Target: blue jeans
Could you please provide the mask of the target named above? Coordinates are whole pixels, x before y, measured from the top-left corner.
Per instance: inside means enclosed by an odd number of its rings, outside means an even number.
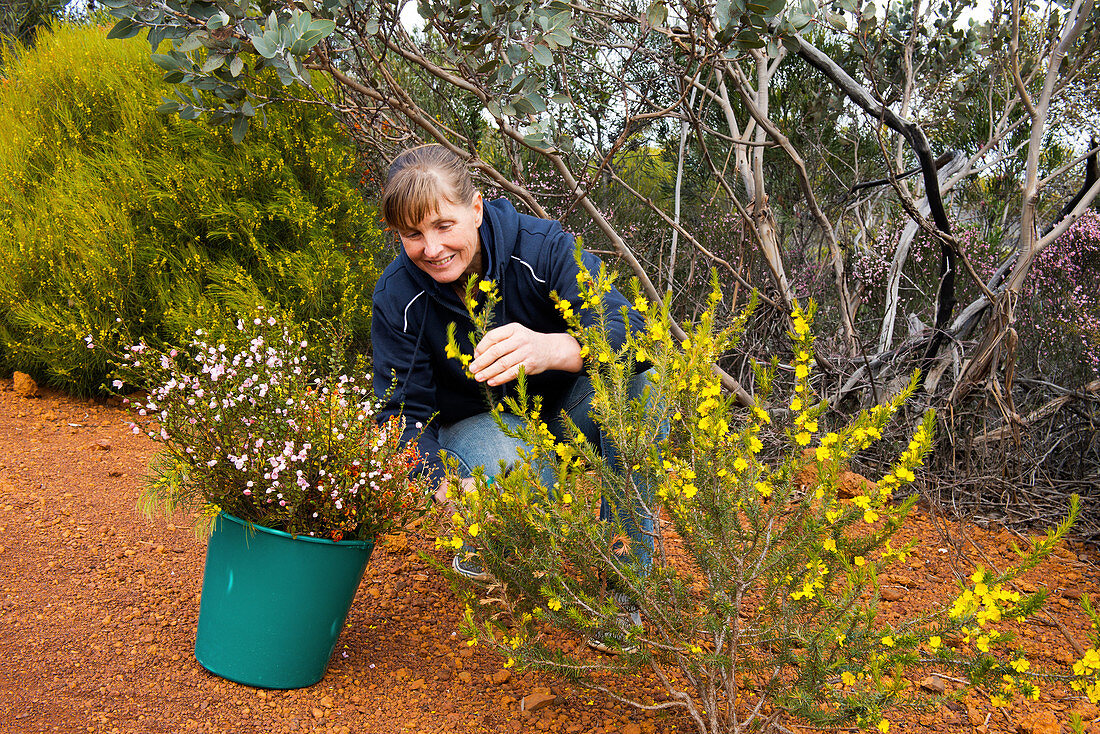
[[[518,460],[517,450],[527,446],[524,442],[503,432],[490,413],[483,413],[440,428],[439,439],[442,449],[457,459],[459,476],[472,477],[474,467],[483,467],[490,475]],[[565,439],[565,426],[561,418],[562,412],[569,418],[618,473],[624,470],[614,443],[595,422],[590,411],[594,389],[587,375],[581,374],[575,381],[559,405],[544,405],[544,410],[553,411],[547,426],[560,441]],[[631,555],[637,559],[638,569],[644,572],[650,566],[653,543],[653,519],[644,508],[613,507],[606,496],[601,499],[600,519],[607,521],[616,515],[631,544]],[[650,371],[634,376],[630,388],[630,399],[640,398],[650,381]],[[549,493],[557,479],[551,466],[539,467],[542,485]],[[523,425],[523,418],[506,412],[501,417],[508,426],[517,428]],[[637,475],[634,482],[641,490],[646,507],[651,503],[648,485]],[[667,429],[662,429],[659,439],[667,435]]]

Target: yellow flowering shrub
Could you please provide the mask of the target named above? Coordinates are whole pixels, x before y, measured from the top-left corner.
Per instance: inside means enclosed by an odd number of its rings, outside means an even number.
[[[460,515],[440,545],[475,547],[496,583],[481,600],[477,590],[456,580],[456,590],[468,599],[467,632],[500,650],[514,665],[558,672],[581,686],[614,692],[601,672],[649,670],[668,695],[666,706],[683,708],[701,733],[754,731],[785,716],[824,728],[856,726],[888,733],[885,709],[914,700],[905,671],[932,663],[960,669],[1000,695],[1033,694],[1034,681],[1026,660],[996,629],[998,620],[1032,614],[1042,597],[1021,598],[1007,591],[1007,579],[1051,551],[1070,521],[1025,553],[1018,568],[997,576],[981,570],[948,608],[924,610],[915,620],[889,625],[877,619],[878,575],[913,551],[909,544],[895,549],[890,542],[917,498],[908,491],[931,445],[935,416],[925,413],[889,471],[849,500],[841,497],[837,485],[851,458],[898,428],[890,428],[917,383],[890,400],[837,425],[813,387],[813,308],[795,310],[791,320],[793,390],[785,397],[772,395],[779,360],[756,369],[756,405],[742,408],[724,388],[713,366],[737,344],[748,310],[728,329],[716,329],[714,314],[722,299],[716,286],[707,309],[681,340],[673,337],[666,305],[634,301],[646,324],[619,349],[611,348],[604,318],[582,327],[581,314],[599,306],[611,280],[583,275],[580,301],[559,306],[584,349],[594,390],[592,414],[614,441],[626,472],[616,472],[576,430],[558,442],[521,379],[515,396],[492,408],[525,417],[525,427],[513,431],[531,446],[514,464],[464,495],[452,487]],[[651,568],[640,569],[620,521],[600,522],[595,511],[602,497],[630,511],[635,522],[656,514]],[[549,625],[582,636],[612,629],[624,654],[591,659],[551,646],[541,632]],[[628,399],[628,384],[639,368],[650,365],[654,371],[646,399]],[[635,600],[644,621],[642,626],[623,625],[614,595]],[[552,466],[557,482],[548,494],[539,486],[537,466]],[[951,648],[942,640],[970,633],[969,647]],[[668,552],[671,535],[678,535],[683,557]]]

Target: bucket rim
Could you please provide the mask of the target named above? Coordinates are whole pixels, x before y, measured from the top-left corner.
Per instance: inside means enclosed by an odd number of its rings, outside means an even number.
[[[329,546],[360,549],[373,549],[374,543],[373,539],[365,540],[351,540],[335,541],[330,539],[313,537],[306,535],[293,535],[289,533],[257,524],[253,522],[236,517],[226,512],[222,511],[217,514],[219,519],[223,518],[244,527],[246,531],[258,531],[292,540],[316,543]]]

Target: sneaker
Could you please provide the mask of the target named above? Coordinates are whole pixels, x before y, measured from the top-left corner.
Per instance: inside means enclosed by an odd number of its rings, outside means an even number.
[[[622,612],[616,616],[613,627],[600,629],[593,632],[586,641],[589,647],[607,654],[628,654],[638,652],[638,648],[635,644],[626,642],[627,634],[630,627],[642,627],[640,611],[636,602],[630,596],[618,591],[612,591],[612,600]]]
[[[480,583],[488,583],[492,577],[486,572],[482,566],[480,558],[476,551],[464,548],[460,553],[455,556],[452,562],[452,567],[455,572],[461,576],[470,580]]]

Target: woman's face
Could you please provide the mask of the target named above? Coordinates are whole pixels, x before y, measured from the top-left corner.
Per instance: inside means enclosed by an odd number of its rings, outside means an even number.
[[[483,202],[481,193],[477,193],[469,204],[456,205],[443,198],[439,200],[436,212],[428,215],[412,228],[399,230],[399,236],[404,250],[413,263],[439,284],[454,283],[474,274],[480,275],[481,261],[478,229],[483,218]]]

